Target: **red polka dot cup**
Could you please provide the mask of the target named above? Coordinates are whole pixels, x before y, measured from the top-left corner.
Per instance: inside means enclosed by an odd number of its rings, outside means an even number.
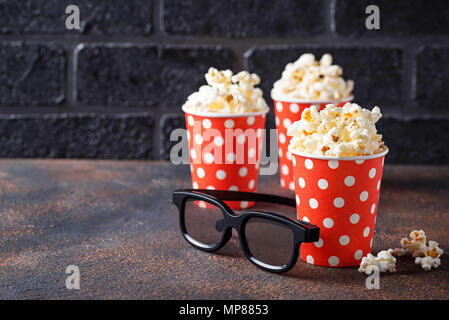
[[[259,166],[262,148],[263,139],[267,109],[263,111],[241,114],[222,114],[194,112],[189,110],[184,110],[186,121],[187,135],[189,143],[189,150],[192,185],[194,189],[210,189],[254,192],[257,186]],[[252,206],[255,202],[247,202],[227,201],[226,203],[233,209],[243,209]],[[198,205],[208,207],[207,203],[198,203]]]
[[[388,148],[381,153],[367,156],[345,157],[341,158],[303,154],[290,150],[293,156],[292,160],[297,214],[299,220],[308,221],[320,227],[320,238],[318,242],[312,243],[302,243],[301,248],[301,259],[311,264],[332,267],[338,267],[359,266],[361,258],[371,252],[373,235],[375,226],[384,160]]]
[[[278,134],[278,150],[279,158],[280,180],[281,186],[290,190],[294,190],[293,176],[292,171],[293,171],[292,156],[288,149],[287,129],[290,124],[301,119],[301,115],[304,110],[312,105],[316,105],[319,110],[323,109],[327,104],[336,104],[341,107],[347,102],[352,101],[353,97],[352,96],[342,101],[311,101],[291,100],[279,99],[273,96],[272,97],[275,108],[275,121]]]

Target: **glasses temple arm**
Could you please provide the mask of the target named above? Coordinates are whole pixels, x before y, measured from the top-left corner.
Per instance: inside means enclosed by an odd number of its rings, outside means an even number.
[[[287,205],[292,207],[296,206],[295,200],[291,198],[284,197],[275,195],[266,194],[250,192],[230,191],[222,190],[196,189],[190,189],[187,191],[203,193],[210,195],[218,198],[224,201],[250,201],[265,202],[279,204]]]

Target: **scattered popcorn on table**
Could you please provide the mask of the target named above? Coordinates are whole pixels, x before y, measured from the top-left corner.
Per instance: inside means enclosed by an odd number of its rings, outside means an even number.
[[[385,150],[381,135],[377,133],[375,124],[382,116],[378,107],[374,107],[371,111],[361,108],[358,104],[348,102],[341,108],[334,105],[330,104],[320,111],[314,105],[304,110],[300,120],[293,123],[288,127],[287,135],[292,137],[289,146],[291,150],[310,154],[341,157],[346,156],[352,156],[369,155],[379,153]]]
[[[416,257],[415,259],[415,263],[417,264],[421,264],[422,268],[427,271],[433,269],[431,268],[436,268],[441,265],[441,262],[440,257],[443,253],[443,250],[438,247],[438,243],[434,241],[429,241],[429,246],[425,247],[424,252],[424,257]]]
[[[208,72],[205,76],[208,85],[201,86],[198,91],[190,95],[182,109],[204,112],[221,113],[242,113],[262,111],[268,109],[268,106],[264,100],[262,90],[254,87],[260,83],[260,77],[256,74],[250,74],[244,70],[235,75],[229,70],[220,71],[214,68],[210,68]]]
[[[340,100],[351,96],[354,85],[352,80],[345,81],[341,76],[343,72],[342,68],[337,65],[332,65],[332,56],[327,53],[323,55],[320,61],[316,61],[314,55],[310,53],[306,53],[301,56],[293,63],[288,63],[279,80],[275,82],[271,92],[272,96],[282,100],[295,99],[313,101],[329,101]]]
[[[426,246],[426,236],[424,230],[413,230],[410,234],[410,240],[406,238],[402,238],[400,243],[402,248],[395,248],[393,253],[398,256],[406,255],[410,254],[414,257],[423,256],[424,254],[424,250]]]
[[[395,264],[397,259],[392,255],[393,249],[385,250],[379,252],[376,257],[370,253],[365,257],[362,258],[360,265],[359,272],[363,272],[367,275],[370,275],[373,271],[373,267],[377,266],[380,272],[384,272],[388,271],[391,272],[395,272],[396,268]]]

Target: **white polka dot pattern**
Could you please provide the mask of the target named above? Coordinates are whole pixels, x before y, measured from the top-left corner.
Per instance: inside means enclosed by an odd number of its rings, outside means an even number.
[[[363,251],[361,250],[357,250],[354,254],[354,258],[355,260],[359,260],[361,259],[363,255]]]
[[[359,222],[360,218],[360,216],[356,213],[355,213],[351,215],[350,218],[350,222],[353,224],[355,224]]]
[[[212,122],[208,119],[204,119],[202,123],[203,127],[206,129],[210,129],[212,125]]]
[[[367,191],[364,191],[360,193],[360,199],[361,201],[365,201],[367,200],[369,195]]]
[[[350,240],[349,236],[345,235],[341,236],[339,239],[339,243],[343,246],[345,246],[349,244]]]
[[[275,122],[278,133],[279,168],[282,187],[291,189],[296,183],[293,178],[292,169],[293,165],[292,161],[295,161],[290,152],[288,152],[288,147],[290,138],[286,134],[289,126],[295,121],[299,120],[304,109],[310,106],[312,104],[301,104],[275,100],[274,104],[275,118]],[[283,165],[287,165],[289,170],[288,173],[284,174],[281,169],[282,169]],[[326,104],[317,104],[318,109],[324,108]]]
[[[330,266],[337,266],[339,263],[339,258],[335,256],[331,256],[328,260]]]
[[[226,177],[226,172],[223,170],[218,170],[216,173],[216,175],[217,179],[222,180],[224,180]]]
[[[344,202],[345,203],[343,198],[339,197],[335,198],[333,203],[336,208],[342,208],[344,206]]]
[[[323,247],[324,242],[323,241],[320,237],[319,239],[316,243],[315,241],[314,244],[317,248],[319,248]]]
[[[205,153],[204,157],[204,161],[209,164],[213,162],[214,161],[214,157],[211,153],[207,152],[208,153]]]
[[[233,120],[231,119],[229,119],[225,121],[225,127],[229,129],[234,127],[235,124]]]
[[[338,160],[329,160],[328,163],[329,168],[333,169],[337,169],[339,165],[339,164]]]
[[[223,145],[224,143],[224,139],[220,136],[218,136],[214,138],[214,144],[219,147]]]
[[[305,167],[310,170],[313,168],[313,161],[309,159],[306,159],[305,162]]]
[[[355,183],[355,178],[352,176],[347,176],[344,181],[345,185],[349,187],[353,186]]]
[[[276,109],[278,112],[282,112],[283,108],[283,104],[281,102],[277,102],[276,105]]]
[[[310,264],[314,264],[314,260],[312,256],[310,255],[309,254],[306,258],[306,261]]]
[[[203,178],[205,177],[205,170],[203,168],[199,167],[197,170],[197,173],[198,177]]]
[[[320,227],[320,240],[312,244],[304,242],[301,247],[301,259],[307,261],[308,256],[313,257],[315,265],[339,267],[359,265],[361,257],[371,251],[371,241],[373,237],[382,170],[381,162],[383,157],[360,161],[339,159],[331,160],[324,160],[302,156],[294,154],[292,159],[297,210],[297,216],[299,220],[306,218],[312,223]]]
[[[328,188],[328,183],[326,179],[321,179],[318,181],[318,185],[320,189],[324,190]]]
[[[190,165],[192,182],[192,188],[199,189],[241,191],[256,191],[257,181],[265,123],[265,115],[229,117],[206,117],[186,113],[186,120],[187,136],[189,144]],[[224,201],[233,209],[239,209],[252,206],[255,202],[247,201]],[[194,201],[198,206],[209,207],[209,203]],[[237,129],[244,133],[236,137]],[[230,135],[232,145],[226,141]],[[233,148],[227,149],[229,144]]]
[[[281,144],[285,144],[286,142],[286,138],[285,134],[281,133],[279,135],[279,141]]]
[[[329,229],[333,227],[334,225],[334,221],[330,218],[325,218],[323,221],[324,228],[325,227]]]
[[[290,111],[293,113],[298,113],[300,108],[299,107],[297,104],[293,103],[291,104],[290,105]]]
[[[238,172],[240,177],[245,177],[247,175],[248,171],[249,170],[245,167],[241,167],[243,168],[240,168],[239,172]]]
[[[318,208],[318,201],[316,199],[312,198],[309,200],[309,204],[312,209],[314,209]]]

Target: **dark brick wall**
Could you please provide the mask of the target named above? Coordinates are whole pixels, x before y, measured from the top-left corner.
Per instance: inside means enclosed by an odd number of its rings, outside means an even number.
[[[387,163],[426,164],[449,164],[449,73],[449,2],[445,0],[282,0],[278,1],[252,0],[236,1],[188,0],[0,0],[0,157],[156,159],[167,159],[171,145],[169,137],[172,130],[186,125],[180,108],[186,97],[204,82],[203,75],[210,66],[238,71],[245,68],[260,75],[267,102],[272,103],[269,94],[273,82],[278,79],[286,63],[294,60],[304,52],[312,52],[319,56],[326,51],[332,53],[336,62],[343,67],[345,77],[355,80],[355,101],[366,107],[380,106],[384,115],[378,126],[391,150]],[[70,4],[79,5],[81,14],[81,30],[66,30],[65,25],[65,8]],[[371,4],[379,5],[381,30],[365,29],[365,7]],[[274,128],[273,114],[269,112],[267,127]]]

